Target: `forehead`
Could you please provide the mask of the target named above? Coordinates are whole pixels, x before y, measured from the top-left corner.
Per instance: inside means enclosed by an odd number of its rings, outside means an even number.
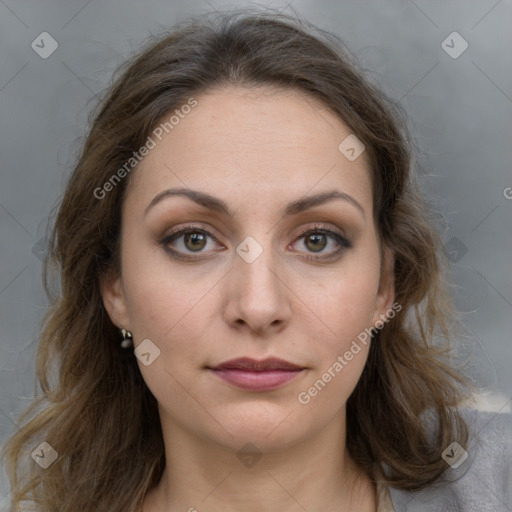
[[[153,137],[155,144],[131,176],[128,194],[137,195],[134,199],[147,202],[164,189],[179,186],[203,190],[220,197],[231,197],[234,193],[241,202],[254,201],[269,201],[272,197],[280,204],[290,199],[335,187],[355,196],[371,210],[371,181],[365,153],[352,162],[339,151],[339,144],[352,133],[340,118],[316,99],[300,91],[265,87],[247,88],[228,86],[194,96],[198,104],[184,114],[158,138]],[[170,118],[171,113],[163,117],[162,124]]]

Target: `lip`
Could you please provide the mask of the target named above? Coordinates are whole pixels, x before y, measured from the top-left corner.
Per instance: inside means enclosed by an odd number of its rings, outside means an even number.
[[[230,360],[222,363],[217,366],[210,368],[214,370],[241,370],[257,372],[262,371],[291,371],[304,369],[301,367],[285,360],[278,358],[272,357],[261,360],[258,360],[246,357],[243,357]]]
[[[239,358],[224,362],[217,366],[208,368],[215,375],[225,381],[239,388],[256,391],[265,391],[278,388],[286,384],[294,379],[303,372],[304,368],[282,359],[274,358],[268,358],[260,361],[249,358]]]

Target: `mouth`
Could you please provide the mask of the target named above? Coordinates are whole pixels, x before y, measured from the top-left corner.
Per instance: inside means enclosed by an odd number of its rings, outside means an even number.
[[[249,358],[238,358],[223,363],[214,367],[207,367],[215,376],[239,388],[248,390],[259,391],[266,391],[278,388],[297,378],[306,368],[302,367],[281,359],[275,358],[270,358],[260,361]]]

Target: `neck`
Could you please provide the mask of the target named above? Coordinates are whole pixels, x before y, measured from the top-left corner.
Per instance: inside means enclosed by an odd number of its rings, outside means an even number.
[[[345,446],[345,415],[335,418],[320,432],[308,439],[280,450],[256,451],[252,453],[244,453],[197,436],[188,430],[184,430],[163,415],[160,411],[166,451],[166,466],[159,484],[145,496],[142,512],[172,512],[177,511],[200,512],[271,512],[317,510],[332,512],[355,510],[362,512],[373,512],[377,511],[375,489],[371,481],[356,465],[349,456]]]

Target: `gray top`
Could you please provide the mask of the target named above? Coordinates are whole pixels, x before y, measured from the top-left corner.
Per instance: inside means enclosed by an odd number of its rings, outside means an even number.
[[[443,452],[445,460],[451,464],[437,482],[426,489],[414,492],[388,488],[391,499],[396,512],[512,512],[512,413],[503,413],[483,412],[472,409],[461,409],[472,431],[468,447],[460,448],[455,445]]]

